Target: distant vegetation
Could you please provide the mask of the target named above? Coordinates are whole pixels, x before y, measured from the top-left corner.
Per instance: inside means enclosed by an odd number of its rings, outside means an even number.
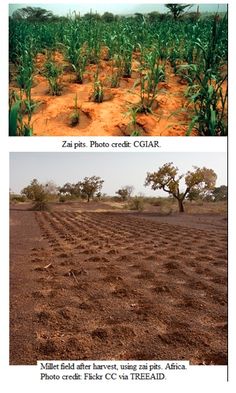
[[[205,203],[227,202],[227,186],[223,185],[215,188],[215,184],[217,176],[212,169],[194,167],[194,171],[189,171],[184,175],[178,175],[178,168],[174,167],[172,163],[167,163],[161,167],[155,172],[146,174],[145,186],[151,186],[153,190],[162,190],[168,193],[168,197],[148,197],[141,194],[134,195],[134,188],[131,184],[118,189],[115,196],[110,196],[102,193],[102,188],[105,181],[98,176],[86,177],[82,180],[75,183],[66,183],[62,186],[58,186],[52,181],[42,184],[37,179],[33,179],[28,186],[24,187],[20,194],[10,193],[10,203],[16,203],[33,202],[33,210],[48,210],[51,202],[59,202],[63,203],[68,202],[104,202],[114,208],[143,211],[147,206],[159,209],[161,213],[168,214],[174,211],[184,212],[184,202],[188,207]],[[183,192],[180,189],[180,181],[184,176],[186,188]],[[176,202],[178,202],[178,210]]]

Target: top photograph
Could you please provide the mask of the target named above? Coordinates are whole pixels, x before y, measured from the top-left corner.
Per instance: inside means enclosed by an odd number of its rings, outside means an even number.
[[[136,136],[227,136],[228,104],[228,86],[227,82],[228,64],[228,12],[226,4],[188,4],[184,3],[166,4],[118,4],[88,3],[79,4],[9,4],[9,136]]]

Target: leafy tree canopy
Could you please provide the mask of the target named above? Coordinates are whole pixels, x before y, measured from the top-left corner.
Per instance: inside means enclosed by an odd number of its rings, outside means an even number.
[[[160,13],[156,11],[151,11],[153,12],[148,13],[148,21],[151,23],[153,23],[160,19]]]
[[[28,199],[34,202],[33,209],[36,210],[48,210],[48,199],[51,187],[53,183],[51,181],[50,184],[44,185],[39,183],[37,179],[33,179],[30,184],[21,191],[21,194],[27,198]]]
[[[130,198],[132,193],[133,193],[134,189],[134,187],[132,186],[126,186],[122,188],[117,191],[116,190],[116,194],[118,194],[121,198],[124,201]]]
[[[52,19],[55,17],[53,13],[52,12],[42,8],[38,7],[33,7],[29,6],[27,7],[21,8],[13,12],[12,17],[14,19],[23,19],[31,21],[43,21]]]
[[[83,17],[85,20],[101,20],[101,16],[97,13],[89,12],[90,13],[85,13]]]
[[[214,201],[223,201],[227,200],[228,194],[228,187],[224,185],[219,186],[221,187],[215,187],[212,193]]]
[[[58,190],[60,194],[65,194],[76,197],[81,197],[81,190],[79,185],[77,184],[72,184],[68,182],[58,189]]]
[[[187,4],[179,3],[171,4],[169,3],[165,5],[169,10],[169,12],[174,16],[172,17],[176,20],[184,13],[186,9],[190,9],[192,6],[191,4]]]
[[[21,194],[26,196],[27,198],[28,199],[33,201],[35,200],[41,195],[46,193],[43,185],[39,183],[37,179],[33,179],[30,184],[21,191]]]
[[[177,199],[179,206],[179,211],[184,213],[184,207],[183,202],[190,192],[207,192],[214,189],[217,177],[216,173],[211,169],[194,167],[194,171],[188,171],[186,175],[183,174],[179,175],[178,172],[178,168],[174,167],[173,163],[167,163],[160,167],[159,166],[158,172],[148,173],[145,182],[145,186],[151,185],[153,190],[161,189],[166,192],[170,195]],[[184,178],[186,187],[183,193],[180,190],[180,182],[182,178]]]
[[[102,16],[101,19],[105,22],[109,23],[114,21],[116,18],[113,13],[109,12],[105,12]]]
[[[91,176],[93,177],[85,177],[83,181],[79,182],[78,184],[79,188],[80,186],[81,194],[87,197],[87,202],[89,202],[91,198],[93,198],[95,194],[96,193],[100,191],[104,182],[101,178],[96,176]]]

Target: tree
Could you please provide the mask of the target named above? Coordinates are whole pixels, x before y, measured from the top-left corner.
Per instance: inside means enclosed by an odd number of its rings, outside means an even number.
[[[151,11],[153,12],[148,13],[148,20],[150,23],[154,23],[158,21],[160,18],[160,13],[156,11]]]
[[[176,20],[184,13],[185,9],[190,8],[193,6],[190,4],[176,3],[178,4],[167,4],[165,5],[169,10],[173,16],[174,20]]]
[[[187,199],[191,202],[195,200],[195,201],[201,198],[201,195],[199,190],[193,189],[192,190],[191,189],[186,197],[186,199]]]
[[[39,183],[37,179],[33,179],[30,184],[30,185],[24,188],[21,192],[21,194],[26,196],[27,198],[28,199],[34,202],[33,209],[36,210],[48,210],[48,197],[49,195],[44,185]]]
[[[211,169],[194,167],[194,171],[188,171],[186,175],[178,175],[178,168],[173,166],[173,163],[167,163],[160,167],[159,166],[158,172],[148,173],[145,182],[145,186],[151,185],[153,190],[161,189],[174,197],[178,202],[179,212],[184,212],[184,200],[188,195],[192,191],[206,192],[214,189],[217,177],[216,173]],[[184,192],[180,192],[180,181],[184,178],[186,187]]]
[[[145,21],[145,16],[141,13],[137,12],[133,15],[135,15],[135,19],[140,23],[146,22]]]
[[[128,185],[122,188],[117,191],[116,190],[116,194],[118,194],[121,198],[124,202],[125,201],[130,198],[132,193],[133,193],[134,189],[134,187],[132,186],[128,186]]]
[[[110,23],[114,21],[115,19],[115,17],[113,13],[109,12],[105,12],[102,16],[101,19],[105,22]]]
[[[43,9],[39,7],[33,7],[29,6],[27,7],[21,8],[13,12],[12,17],[14,19],[23,19],[31,21],[42,21],[49,20],[54,18],[54,16],[52,12],[45,9]]]
[[[78,184],[80,188],[81,194],[82,195],[86,196],[87,200],[88,203],[92,197],[93,198],[95,193],[99,192],[102,188],[102,186],[104,182],[101,178],[96,176],[91,176],[93,177],[85,177],[83,181],[79,182]]]
[[[35,199],[39,193],[40,194],[43,190],[44,192],[43,185],[39,183],[37,179],[34,178],[28,186],[23,189],[22,188],[21,194],[26,196],[28,200],[35,200]]]
[[[215,187],[212,193],[213,199],[213,200],[217,202],[218,201],[223,201],[227,200],[228,194],[228,190],[227,186],[223,185],[219,186],[221,187]]]
[[[80,198],[81,196],[81,191],[80,186],[77,182],[77,184],[72,184],[68,182],[63,185],[63,186],[58,189],[59,193],[59,194],[64,195],[68,195],[72,197]]]
[[[101,16],[96,12],[97,13],[93,13],[91,10],[89,13],[85,13],[83,17],[86,20],[93,21],[91,20],[97,21],[101,19]]]

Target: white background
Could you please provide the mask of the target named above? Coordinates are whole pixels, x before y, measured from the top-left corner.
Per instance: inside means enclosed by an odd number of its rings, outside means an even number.
[[[235,246],[236,233],[235,229],[236,217],[235,169],[236,143],[235,135],[236,129],[235,115],[236,109],[236,63],[235,59],[236,15],[236,1],[218,2],[218,3],[229,3],[229,134],[228,142],[229,148],[229,264],[229,362],[228,373],[229,379],[227,383],[227,368],[222,366],[191,366],[186,377],[176,374],[166,382],[150,382],[142,381],[138,383],[132,382],[94,383],[76,382],[65,383],[57,382],[43,383],[39,381],[39,371],[37,367],[31,366],[9,366],[9,234],[9,211],[8,204],[9,182],[9,152],[14,151],[30,152],[45,151],[61,151],[61,143],[64,138],[52,137],[8,138],[8,2],[1,1],[0,6],[1,43],[0,50],[1,57],[0,64],[0,137],[1,178],[0,209],[1,227],[0,234],[0,286],[1,296],[0,319],[1,323],[0,336],[0,384],[1,390],[30,392],[53,391],[61,392],[67,389],[73,392],[98,391],[105,392],[136,389],[142,392],[144,388],[151,392],[157,391],[166,392],[203,392],[207,391],[218,392],[233,392],[233,384],[236,380],[236,344],[235,335],[236,331],[235,300],[236,259]],[[157,139],[161,141],[162,151],[189,151],[222,152],[226,151],[226,138],[216,138],[208,137],[199,138],[163,137]],[[160,3],[157,1],[128,1],[132,3]],[[68,139],[82,140],[81,137]],[[48,3],[60,3],[52,0]],[[209,1],[199,3],[217,3]],[[44,0],[38,2],[47,4]],[[191,0],[187,3],[196,3]],[[10,3],[22,3],[16,1]],[[30,5],[37,1],[31,1]],[[107,138],[101,138],[104,142]]]

